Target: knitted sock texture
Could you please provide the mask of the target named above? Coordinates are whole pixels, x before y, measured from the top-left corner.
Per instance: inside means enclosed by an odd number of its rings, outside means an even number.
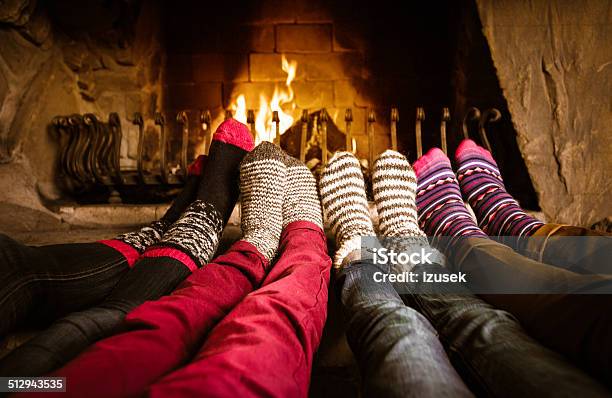
[[[396,151],[386,150],[375,160],[372,174],[373,194],[379,218],[379,231],[382,236],[381,242],[385,248],[400,252],[410,253],[425,248],[431,251],[424,232],[418,227],[418,216],[415,198],[417,185],[416,175],[405,156]]]
[[[253,244],[262,255],[270,261],[274,258],[278,247],[283,224],[283,199],[285,194],[287,175],[287,168],[284,163],[285,155],[279,147],[269,142],[263,142],[244,158],[240,167],[240,187],[242,195],[241,202],[241,226],[243,234],[243,240]]]
[[[167,222],[169,225],[177,221],[182,214],[195,199],[200,186],[202,170],[206,169],[207,156],[201,155],[188,167],[188,175],[184,187],[173,201],[171,205],[161,219]]]
[[[470,236],[487,237],[477,226],[464,205],[458,183],[452,170],[449,158],[439,148],[432,148],[413,165],[418,180],[416,200],[419,216],[419,225],[426,234],[433,237],[446,236],[456,237],[461,236]]]
[[[199,156],[189,168],[189,173],[185,185],[161,219],[153,222],[149,225],[139,230],[119,235],[113,239],[126,243],[134,248],[140,253],[144,252],[146,248],[158,242],[173,222],[176,222],[189,205],[195,200],[198,189],[200,185],[200,171],[205,167],[207,156]]]
[[[240,193],[238,183],[240,163],[248,152],[253,149],[253,141],[252,136],[247,126],[233,119],[228,119],[219,126],[214,135],[208,155],[207,165],[202,172],[201,183],[197,195],[198,199],[210,204],[221,214],[224,224],[228,221]]]
[[[189,256],[196,264],[196,266],[200,267],[209,262],[216,251],[224,224],[222,216],[213,204],[205,202],[201,200],[195,200],[186,210],[183,214],[167,231],[163,236],[159,243],[149,248],[148,252],[158,248],[164,248],[164,247],[177,249]],[[162,250],[161,254],[152,255],[155,256],[164,255]]]
[[[497,165],[490,153],[485,149],[477,145],[474,141],[467,139],[462,142],[456,152],[455,156],[458,166],[457,175],[463,196],[475,212],[480,228],[490,236],[528,236],[534,233],[543,223],[525,213],[518,203],[506,190]]]
[[[322,204],[325,217],[336,238],[337,249],[333,266],[340,267],[345,257],[351,252],[361,249],[361,236],[376,236],[369,212],[363,176],[359,162],[355,156],[348,152],[337,152],[330,160],[321,175],[319,184]]]
[[[282,211],[283,215],[283,228],[290,223],[297,221],[308,221],[314,223],[323,230],[322,210],[317,188],[316,179],[312,173],[304,164],[294,157],[286,156],[284,161],[287,168],[287,180],[285,194]]]
[[[117,236],[114,239],[125,243],[131,246],[140,253],[144,252],[146,248],[158,242],[172,223],[162,219],[150,223],[152,224],[144,227],[139,230],[126,233]]]
[[[416,175],[405,156],[396,151],[388,150],[379,155],[374,164],[372,180],[374,198],[379,218],[379,228],[382,235],[387,237],[396,236],[425,236],[418,226],[418,219],[415,197],[417,185]]]

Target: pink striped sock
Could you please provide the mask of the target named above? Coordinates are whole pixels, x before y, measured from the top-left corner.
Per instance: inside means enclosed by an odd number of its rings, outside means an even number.
[[[487,237],[477,226],[464,205],[458,183],[451,167],[450,160],[439,148],[433,148],[416,161],[413,167],[417,176],[417,191],[416,200],[419,216],[419,226],[429,236],[449,236],[453,237],[464,236]]]
[[[527,214],[518,203],[506,190],[496,162],[487,150],[477,145],[474,141],[467,139],[461,143],[456,152],[455,156],[458,166],[457,174],[463,196],[474,210],[480,226],[484,232],[491,236],[528,236],[534,233],[543,223]]]

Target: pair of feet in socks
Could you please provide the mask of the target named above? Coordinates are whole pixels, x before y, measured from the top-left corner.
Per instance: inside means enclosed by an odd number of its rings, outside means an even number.
[[[253,150],[253,139],[247,127],[231,118],[221,124],[214,135],[211,147],[207,158],[202,157],[190,168],[191,174],[183,190],[162,218],[137,232],[125,234],[116,238],[135,248],[146,257],[169,256],[177,258],[192,270],[207,263],[215,252],[221,231],[228,220],[239,194],[242,193],[241,207],[243,239],[254,245],[269,262],[275,256],[283,228],[294,221],[308,221],[322,228],[322,213],[314,177],[304,164],[287,154],[274,144],[264,142]]]
[[[351,152],[337,152],[330,160],[321,174],[320,189],[322,203],[327,222],[335,235],[338,249],[334,258],[334,267],[341,267],[344,260],[350,253],[361,249],[361,238],[365,236],[376,236],[374,226],[370,216],[363,177],[358,159]],[[419,228],[417,221],[417,209],[415,203],[417,180],[414,172],[405,156],[396,151],[386,150],[375,160],[372,177],[373,192],[379,220],[379,232],[386,239],[410,240],[415,239],[426,245],[425,235]]]
[[[467,139],[460,144],[455,153],[457,168],[456,178],[448,158],[439,148],[433,148],[415,162],[414,167],[418,181],[416,201],[419,212],[419,225],[428,236],[448,236],[452,237],[463,236],[485,237],[490,236],[510,236],[519,237],[532,235],[543,223],[527,214],[506,190],[499,169],[491,154],[471,140]],[[464,200],[471,206],[477,218],[478,226],[474,221],[464,204]]]
[[[311,222],[322,229],[322,212],[314,176],[303,163],[287,154],[279,147],[269,142],[263,142],[245,157],[240,167],[241,213],[241,226],[243,234],[242,240],[251,243],[270,263],[276,255],[282,231],[286,226],[294,222],[303,221]]]
[[[403,238],[429,236],[465,236],[484,237],[488,235],[528,236],[537,230],[543,223],[525,213],[505,189],[498,167],[490,153],[470,140],[464,140],[456,151],[458,173],[456,178],[447,156],[439,148],[434,148],[415,162],[413,169],[402,154],[389,150],[380,155],[374,164],[373,177],[373,193],[379,217],[380,234],[385,238],[392,237]],[[334,261],[334,266],[339,267],[350,252],[360,249],[361,237],[375,235],[368,208],[364,183],[358,160],[349,152],[338,152],[331,159],[322,174],[320,185],[324,213],[336,237],[338,248]],[[475,212],[479,225],[475,223],[463,202],[462,194]]]
[[[238,181],[240,164],[246,154],[254,148],[254,142],[247,126],[233,119],[228,119],[219,126],[214,134],[208,156],[200,156],[188,171],[189,175],[184,188],[161,219],[138,231],[120,235],[115,239],[128,244],[146,257],[170,256],[179,257],[184,264],[193,269],[207,263],[215,252],[221,231],[229,218],[239,195]],[[177,254],[172,250],[177,250],[184,254]]]

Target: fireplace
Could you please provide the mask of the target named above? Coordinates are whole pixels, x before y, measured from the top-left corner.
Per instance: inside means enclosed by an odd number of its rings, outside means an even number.
[[[165,47],[167,52],[164,103],[171,114],[186,109],[196,110],[204,106],[212,111],[214,129],[229,109],[240,120],[247,123],[248,109],[253,111],[258,139],[274,140],[276,126],[272,122],[274,110],[279,113],[281,135],[300,121],[304,112],[311,114],[324,110],[330,121],[344,133],[348,108],[352,115],[351,131],[354,149],[361,158],[368,159],[370,139],[375,154],[391,146],[390,122],[391,108],[398,108],[401,112],[398,146],[406,152],[415,154],[414,128],[417,107],[422,106],[433,113],[423,122],[425,129],[438,129],[442,108],[450,105],[452,94],[450,86],[453,53],[448,38],[453,35],[450,3],[440,9],[420,4],[410,11],[393,4],[376,8],[370,2],[343,2],[275,1],[269,2],[242,2],[239,7],[228,11],[225,6],[193,2],[188,6],[174,7],[167,4],[163,12]],[[368,139],[368,117],[376,119],[372,125],[374,136]],[[435,35],[425,33],[433,23]]]
[[[186,1],[96,1],[85,4],[72,0],[40,2],[22,0],[3,6],[0,96],[3,105],[0,114],[0,177],[16,189],[2,194],[3,219],[14,210],[31,214],[34,219],[18,227],[26,230],[48,218],[55,229],[58,216],[62,225],[73,221],[61,211],[78,212],[90,204],[142,204],[141,208],[168,202],[183,183],[185,167],[197,154],[206,152],[212,132],[224,118],[234,117],[250,126],[257,141],[277,139],[286,151],[302,159],[314,170],[336,149],[355,151],[367,172],[373,156],[388,148],[396,148],[414,161],[420,152],[442,144],[441,130],[445,131],[449,155],[456,148],[465,126],[473,139],[483,142],[472,107],[481,109],[480,130],[485,129],[509,190],[525,207],[551,219],[589,225],[607,216],[605,205],[595,187],[583,186],[581,193],[570,190],[576,176],[567,170],[577,161],[572,149],[579,138],[567,134],[562,142],[552,132],[539,133],[527,127],[525,114],[537,80],[533,72],[541,74],[553,116],[559,112],[559,80],[544,57],[535,69],[526,69],[514,83],[509,72],[514,65],[499,57],[499,38],[536,25],[508,20],[515,7],[468,0],[412,3],[409,8],[399,2],[275,0],[233,3]],[[90,171],[75,187],[65,154],[69,152],[85,162],[81,172]],[[68,149],[71,131],[101,135],[99,140]],[[486,123],[498,108],[499,121]],[[547,148],[543,155],[533,152],[536,145]],[[543,126],[546,110],[535,125]],[[602,156],[591,138],[595,156]],[[554,185],[546,183],[549,176],[556,176]],[[554,200],[562,196],[565,207]],[[93,172],[98,163],[101,177]]]
[[[412,2],[359,0],[244,0],[231,3],[189,0],[13,0],[0,2],[0,231],[28,244],[89,242],[113,237],[159,219],[185,181],[188,164],[208,150],[214,129],[230,116],[247,124],[257,142],[274,141],[290,154],[304,161],[315,175],[334,150],[349,150],[358,156],[367,180],[374,156],[389,148],[398,149],[412,161],[433,146],[443,146],[450,157],[465,135],[490,148],[499,165],[508,191],[529,211],[550,222],[610,228],[611,139],[609,33],[611,22],[609,2],[596,0],[576,5],[569,1],[527,2],[476,0],[448,0]],[[312,373],[311,396],[359,395],[357,372],[343,332],[337,300],[329,300],[330,315]],[[219,253],[239,237],[239,214],[236,210],[224,232]],[[9,338],[0,344],[0,354],[20,343]]]

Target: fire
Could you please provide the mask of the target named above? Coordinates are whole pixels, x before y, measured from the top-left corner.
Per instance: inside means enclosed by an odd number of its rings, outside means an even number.
[[[273,141],[276,135],[276,125],[273,121],[273,112],[278,110],[279,120],[279,129],[281,135],[293,125],[294,119],[291,113],[295,109],[294,94],[291,84],[295,78],[297,69],[297,61],[289,61],[283,54],[282,59],[281,68],[287,75],[284,87],[280,88],[276,85],[271,99],[269,99],[262,92],[259,96],[259,108],[256,112],[255,117],[256,145],[263,141]],[[232,111],[235,119],[243,123],[247,124],[246,96],[241,93],[236,96],[236,100],[229,107]]]

